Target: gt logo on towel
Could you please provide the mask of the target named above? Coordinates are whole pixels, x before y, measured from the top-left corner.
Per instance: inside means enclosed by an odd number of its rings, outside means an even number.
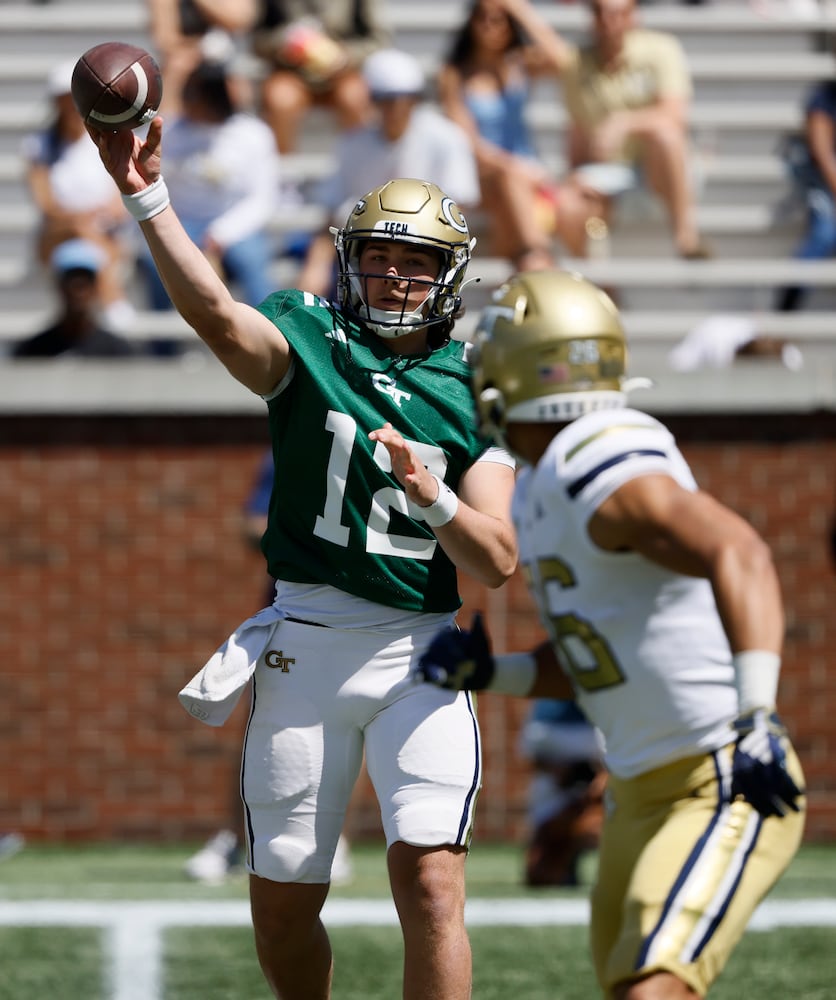
[[[283,651],[270,650],[265,655],[265,662],[268,667],[273,668],[278,668],[285,672],[289,672],[289,664],[295,664],[295,658],[291,658],[283,656]]]

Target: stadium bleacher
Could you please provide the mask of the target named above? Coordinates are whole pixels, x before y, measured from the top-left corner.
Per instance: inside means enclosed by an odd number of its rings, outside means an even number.
[[[836,323],[836,260],[806,264],[790,260],[803,220],[801,208],[788,202],[789,185],[778,152],[780,136],[800,125],[803,94],[813,82],[833,74],[835,64],[830,44],[836,24],[833,14],[814,20],[760,18],[744,0],[716,0],[701,7],[659,2],[641,9],[644,25],[677,33],[686,49],[695,84],[692,126],[695,153],[693,167],[700,225],[715,253],[713,261],[685,262],[673,257],[668,227],[658,205],[641,195],[629,195],[621,206],[607,259],[563,262],[618,292],[636,365],[644,370],[662,367],[667,352],[701,317],[720,312],[757,312],[764,333],[791,336],[812,365],[829,365],[832,376]],[[150,47],[145,4],[140,0],[85,0],[54,0],[44,3],[0,3],[0,344],[37,330],[51,312],[51,288],[31,254],[36,214],[26,191],[18,149],[23,136],[46,119],[45,77],[57,60],[75,57],[91,45],[114,38]],[[418,6],[406,0],[390,0],[384,9],[398,45],[416,53],[432,73],[466,7],[464,0],[426,0]],[[533,95],[532,116],[544,155],[557,172],[562,168],[565,118],[556,85],[540,85]],[[304,182],[329,170],[330,118],[313,111],[303,135],[300,151],[284,163],[287,175]],[[467,290],[468,315],[459,328],[465,336],[486,295],[509,270],[505,261],[477,258],[470,270],[483,281]],[[581,36],[588,19],[584,4],[536,0],[556,28],[572,39]],[[814,289],[803,312],[783,315],[771,312],[774,287],[800,280]],[[323,215],[316,204],[302,204],[274,220],[278,246],[285,232],[317,227]],[[178,316],[141,313],[134,337],[189,334]],[[292,284],[296,265],[291,258],[277,257],[276,281]]]

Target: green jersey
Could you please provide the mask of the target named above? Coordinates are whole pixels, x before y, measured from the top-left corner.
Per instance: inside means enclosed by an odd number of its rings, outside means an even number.
[[[333,303],[297,290],[273,293],[259,308],[281,331],[293,348],[293,367],[279,391],[267,399],[276,476],[262,545],[271,575],[285,581],[328,585],[376,603],[417,612],[452,612],[460,606],[455,567],[393,474],[387,449],[367,436],[388,422],[405,437],[428,469],[455,490],[463,474],[489,445],[477,432],[469,372],[462,343],[453,341],[431,352],[418,355],[394,355],[379,337],[341,312]]]

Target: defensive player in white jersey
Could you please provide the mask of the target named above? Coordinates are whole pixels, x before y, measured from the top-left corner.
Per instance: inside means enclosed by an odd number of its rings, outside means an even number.
[[[479,321],[473,358],[474,386],[483,423],[524,462],[511,507],[524,569],[550,641],[534,651],[493,657],[479,617],[470,632],[443,629],[419,663],[418,676],[450,689],[491,689],[528,696],[574,697],[604,738],[609,790],[592,911],[591,942],[594,965],[603,995],[618,1000],[684,1000],[704,996],[723,967],[759,901],[777,880],[797,850],[803,829],[803,777],[775,710],[784,622],[779,584],[768,547],[744,519],[699,489],[671,434],[656,418],[626,406],[625,339],[618,312],[608,295],[578,276],[560,271],[519,274],[502,287]]]
[[[277,585],[275,604],[240,626],[181,695],[190,712],[219,724],[251,674],[253,696],[242,761],[242,793],[253,922],[260,965],[274,994],[286,1000],[326,1000],[331,993],[332,955],[320,912],[327,895],[332,859],[363,754],[380,804],[391,885],[404,936],[404,997],[413,1000],[467,1000],[471,991],[471,954],[464,924],[464,865],[481,771],[478,728],[470,696],[413,685],[409,670],[441,624],[452,622],[459,605],[457,568],[496,588],[514,572],[517,549],[509,512],[514,478],[513,461],[477,432],[464,345],[450,338],[472,245],[466,221],[452,198],[423,180],[395,179],[360,198],[336,238],[340,269],[337,303],[296,291],[276,292],[257,308],[236,302],[177,220],[160,172],[162,119],[156,118],[144,140],[132,133],[90,133],[150,248],[174,305],[235,378],[266,400],[279,486],[272,496],[263,548]]]

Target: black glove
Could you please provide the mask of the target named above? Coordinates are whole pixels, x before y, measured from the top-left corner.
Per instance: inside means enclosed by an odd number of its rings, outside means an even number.
[[[482,690],[488,687],[493,677],[495,667],[489,640],[484,628],[481,615],[478,611],[474,615],[470,631],[461,630],[454,626],[443,629],[436,635],[420,658],[413,674],[415,680],[426,682],[450,690]]]
[[[795,800],[804,793],[798,787],[786,769],[786,759],[782,744],[786,731],[776,712],[768,713],[766,709],[758,709],[738,718],[734,725],[738,735],[733,757],[732,796],[742,795],[763,817],[786,815],[789,810],[797,812],[801,809]]]

